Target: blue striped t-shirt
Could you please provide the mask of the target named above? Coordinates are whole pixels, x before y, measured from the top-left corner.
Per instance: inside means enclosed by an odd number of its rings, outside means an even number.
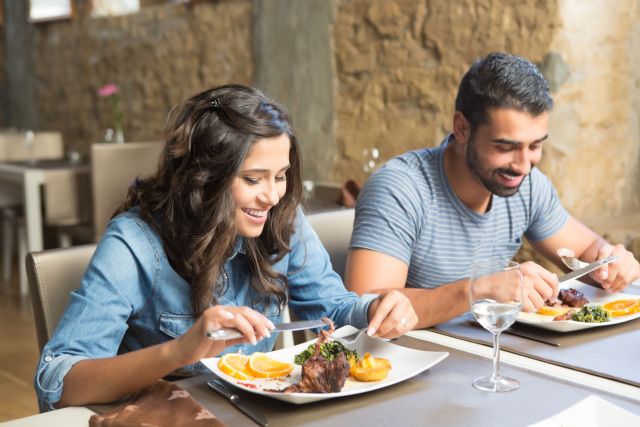
[[[569,218],[569,214],[561,205],[556,191],[546,176],[535,167],[523,181],[517,194],[507,198],[493,195],[490,211],[482,214],[472,211],[459,200],[448,183],[443,165],[444,153],[449,137],[439,147],[408,152],[389,161],[369,178],[358,198],[354,227],[350,247],[370,249],[396,258],[409,265],[406,287],[432,288],[468,277],[473,258],[497,256],[512,258],[521,246],[523,235],[532,241],[541,241],[559,231]]]

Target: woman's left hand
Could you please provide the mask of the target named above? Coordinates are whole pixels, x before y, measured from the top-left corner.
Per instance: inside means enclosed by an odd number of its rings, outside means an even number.
[[[378,298],[373,301],[369,307],[369,327],[366,333],[370,336],[376,336],[384,338],[395,338],[400,336],[415,327],[418,321],[418,317],[414,310],[408,297],[396,290],[389,289],[381,292]]]

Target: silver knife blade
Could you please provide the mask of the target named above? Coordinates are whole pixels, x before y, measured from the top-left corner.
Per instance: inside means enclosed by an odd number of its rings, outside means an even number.
[[[298,321],[276,324],[275,329],[271,332],[294,331],[310,329],[326,326],[326,323],[320,319],[312,320]],[[224,328],[226,329],[212,330],[207,331],[206,336],[213,340],[226,340],[240,338],[243,336],[237,329]]]
[[[581,277],[597,269],[602,266],[614,261],[618,259],[618,255],[614,255],[609,257],[596,261],[582,268],[573,271],[558,279],[560,283],[573,279]]]
[[[221,380],[213,379],[207,382],[209,388],[217,392],[226,398],[238,409],[259,425],[264,427],[268,426],[268,419],[246,399],[243,398],[238,395],[225,384]]]

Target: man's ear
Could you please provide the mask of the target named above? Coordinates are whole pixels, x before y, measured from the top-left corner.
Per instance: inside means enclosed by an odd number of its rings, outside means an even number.
[[[455,138],[458,143],[463,144],[468,144],[471,134],[470,124],[461,111],[456,111],[453,116],[453,133]]]

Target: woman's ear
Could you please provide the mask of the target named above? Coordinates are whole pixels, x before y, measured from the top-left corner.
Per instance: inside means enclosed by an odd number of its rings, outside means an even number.
[[[470,124],[461,111],[455,111],[453,118],[453,133],[455,138],[458,143],[463,145],[467,144],[471,135]]]

